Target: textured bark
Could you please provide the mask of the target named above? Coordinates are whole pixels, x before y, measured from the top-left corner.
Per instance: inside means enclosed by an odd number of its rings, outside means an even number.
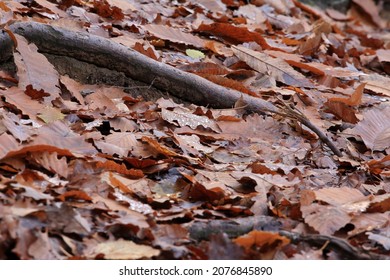
[[[150,84],[159,89],[168,91],[177,97],[198,104],[221,108],[226,108],[233,107],[235,103],[242,95],[240,92],[217,85],[196,75],[179,70],[173,67],[153,60],[131,49],[106,39],[85,33],[68,31],[64,29],[43,24],[30,22],[26,23],[16,23],[10,26],[12,31],[26,38],[37,45],[40,51],[52,54],[67,56],[113,70],[121,72],[134,79]],[[279,110],[272,104],[263,100],[244,95],[244,101],[248,104],[247,108],[249,111],[266,112],[275,112]]]
[[[156,88],[168,92],[178,98],[195,104],[220,108],[232,108],[241,97],[246,105],[245,109],[250,112],[267,113],[267,112],[285,115],[282,109],[278,108],[271,103],[213,83],[194,74],[188,73],[149,58],[131,49],[107,39],[81,32],[76,32],[44,24],[33,22],[16,22],[10,26],[12,32],[22,35],[28,40],[36,44],[40,52],[58,56],[64,56],[120,72],[133,79],[151,85]],[[305,117],[303,123],[315,132],[319,137],[336,155],[341,156],[340,152],[330,139],[311,123]],[[2,32],[0,39],[2,51],[0,57],[0,62],[9,58],[12,54],[12,41]]]

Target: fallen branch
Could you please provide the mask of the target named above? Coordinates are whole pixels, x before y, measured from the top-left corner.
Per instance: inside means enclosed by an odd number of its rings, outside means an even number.
[[[266,113],[266,112],[285,115],[282,111],[271,103],[261,99],[246,95],[234,90],[217,85],[205,79],[193,74],[182,71],[173,67],[153,60],[131,49],[107,39],[85,33],[71,31],[61,28],[33,22],[16,22],[9,27],[13,32],[23,36],[31,42],[35,43],[41,52],[57,55],[66,56],[102,67],[121,72],[133,79],[149,84],[153,82],[153,86],[159,89],[167,91],[179,98],[196,104],[209,106],[217,108],[232,108],[236,101],[242,96],[243,102],[247,104],[246,109],[250,112]],[[326,136],[307,119],[304,124],[314,132],[337,155],[341,157],[341,153],[331,140]],[[12,40],[6,39],[1,43],[12,44]],[[7,57],[6,53],[2,54],[0,60]],[[4,52],[11,47],[3,46]],[[7,36],[2,33],[0,40]]]
[[[311,246],[325,249],[333,251],[346,259],[359,259],[370,260],[389,259],[388,257],[363,250],[352,246],[346,240],[331,236],[316,234],[310,234],[304,235],[299,233],[283,230],[283,223],[286,223],[286,219],[281,220],[279,218],[267,216],[250,216],[252,217],[239,218],[232,220],[223,220],[197,221],[191,224],[188,228],[191,238],[198,241],[201,240],[209,240],[213,234],[226,233],[229,238],[237,238],[237,237],[248,233],[253,230],[258,230],[275,232],[290,239],[291,243],[296,244],[303,242]],[[297,222],[291,220],[287,222],[293,225]]]

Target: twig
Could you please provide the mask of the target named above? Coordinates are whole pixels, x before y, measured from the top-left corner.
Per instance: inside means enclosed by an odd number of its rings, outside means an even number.
[[[317,127],[301,112],[297,109],[296,108],[292,108],[288,105],[283,102],[283,106],[279,107],[284,114],[283,113],[279,113],[279,115],[283,115],[293,119],[295,119],[310,129],[319,137],[321,141],[327,145],[332,151],[334,154],[340,157],[343,156],[341,152],[329,138]]]

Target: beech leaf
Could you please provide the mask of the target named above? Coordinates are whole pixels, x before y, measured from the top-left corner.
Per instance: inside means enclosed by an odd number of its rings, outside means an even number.
[[[274,78],[278,81],[288,85],[294,86],[303,87],[313,88],[314,86],[304,75],[298,72],[291,67],[288,63],[281,59],[272,57],[264,53],[252,50],[248,48],[240,46],[232,46],[233,51],[237,57],[246,63],[255,70],[261,73],[269,75]]]

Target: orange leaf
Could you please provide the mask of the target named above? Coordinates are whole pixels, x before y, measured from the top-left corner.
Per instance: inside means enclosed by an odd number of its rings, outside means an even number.
[[[62,201],[65,201],[69,199],[76,200],[82,200],[90,202],[92,201],[92,198],[87,194],[83,191],[77,190],[70,190],[58,196],[58,199]]]
[[[361,104],[362,100],[363,93],[366,83],[362,83],[357,87],[352,95],[348,98],[340,98],[338,97],[330,98],[327,100],[334,102],[340,102],[350,106],[357,106]]]
[[[175,152],[170,150],[166,147],[157,142],[156,140],[146,136],[142,136],[142,141],[147,143],[158,153],[168,157],[174,156],[178,156],[180,155]]]
[[[247,249],[249,249],[253,246],[260,247],[267,246],[272,248],[279,247],[286,245],[290,243],[289,239],[276,233],[269,232],[263,231],[253,230],[247,234],[239,237],[234,240],[235,243]]]
[[[113,161],[109,160],[108,160],[104,162],[97,162],[96,165],[98,168],[102,168],[108,171],[113,171],[127,176],[133,179],[142,178],[144,175],[142,171],[138,169],[127,169],[126,165],[122,163],[123,164],[119,164]]]
[[[209,62],[197,62],[191,64],[185,65],[178,67],[179,69],[187,72],[198,73],[214,75],[225,75],[231,72],[227,69],[215,63]]]
[[[245,87],[242,83],[225,77],[221,76],[205,74],[199,74],[198,72],[198,75],[216,84],[242,92],[252,96],[258,97],[258,95],[254,92]]]
[[[333,114],[338,118],[346,122],[352,123],[354,124],[358,122],[360,120],[356,117],[355,112],[355,110],[349,106],[343,103],[339,102],[328,101],[324,104],[327,108],[326,112],[327,111],[328,111]]]
[[[255,42],[260,45],[264,49],[273,49],[259,33],[250,31],[245,27],[239,27],[226,23],[214,23],[210,24],[201,24],[196,31],[199,32],[204,32],[221,38],[233,44],[237,44],[247,42]]]

